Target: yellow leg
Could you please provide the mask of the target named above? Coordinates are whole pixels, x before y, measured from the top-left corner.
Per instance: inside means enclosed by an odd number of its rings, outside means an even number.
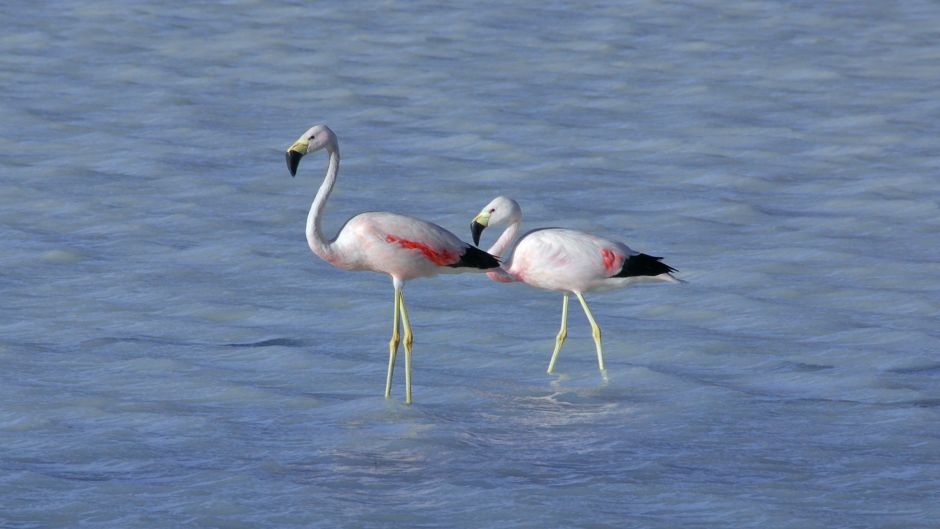
[[[580,292],[575,292],[591,325],[593,337],[596,345],[598,364],[601,372],[605,374],[605,368],[603,356],[603,352],[601,342],[601,331],[592,314],[584,298]]]
[[[411,377],[412,371],[411,364],[413,337],[412,330],[409,319],[405,301],[403,295],[399,292],[399,301],[402,325],[404,333],[403,342],[405,353],[405,366],[406,404],[412,404],[412,390]]]
[[[389,360],[385,393],[385,398],[388,399],[391,397],[391,388],[395,361],[400,340],[399,327],[399,312],[401,304],[401,290],[396,287],[394,298],[393,324],[392,335],[389,344]]]
[[[563,297],[561,325],[560,329],[556,337],[555,347],[547,370],[548,373],[552,373],[560,350],[566,338],[567,334],[568,305],[569,299],[569,294],[566,292]]]

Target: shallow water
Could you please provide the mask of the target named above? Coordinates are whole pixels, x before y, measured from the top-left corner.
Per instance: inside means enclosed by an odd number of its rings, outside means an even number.
[[[0,526],[20,529],[59,527],[651,527],[932,527],[940,514],[940,363],[937,318],[940,307],[938,144],[940,133],[940,7],[930,2],[878,3],[689,2],[483,3],[457,7],[431,3],[183,3],[129,7],[121,2],[12,4],[1,6],[0,298]],[[636,288],[588,298],[603,329],[609,381],[597,373],[589,327],[575,304],[556,376],[545,375],[560,311],[558,296],[469,274],[411,282],[406,291],[415,332],[415,406],[402,404],[403,380],[397,379],[393,401],[382,398],[392,299],[391,281],[378,275],[337,271],[310,254],[302,237],[306,211],[327,164],[323,155],[306,158],[296,179],[288,177],[282,151],[316,121],[332,125],[345,157],[326,220],[331,230],[360,210],[416,213],[469,239],[468,221],[492,197],[504,193],[522,202],[528,227],[562,225],[620,239],[679,268],[688,285]]]

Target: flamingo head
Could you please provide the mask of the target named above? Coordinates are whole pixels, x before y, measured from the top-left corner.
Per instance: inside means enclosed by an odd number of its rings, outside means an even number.
[[[286,160],[291,176],[295,175],[301,158],[306,155],[325,148],[329,151],[335,151],[337,147],[337,140],[335,135],[331,129],[325,125],[320,124],[314,126],[309,129],[296,141],[290,146],[286,152]]]
[[[473,239],[475,245],[479,245],[480,236],[485,228],[492,225],[503,225],[521,218],[521,209],[519,205],[515,200],[503,196],[499,196],[486,205],[476,217],[471,221],[471,231]]]

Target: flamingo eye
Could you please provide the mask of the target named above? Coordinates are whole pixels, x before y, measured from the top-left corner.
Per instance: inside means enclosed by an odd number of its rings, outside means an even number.
[[[313,135],[309,138],[307,139],[311,140],[314,140],[316,137],[317,136]]]
[[[491,208],[489,211],[489,213],[493,214],[491,213],[495,212],[495,208]]]

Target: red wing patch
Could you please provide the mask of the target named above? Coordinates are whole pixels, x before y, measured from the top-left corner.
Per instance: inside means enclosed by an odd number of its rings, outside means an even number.
[[[423,243],[402,239],[392,235],[386,235],[386,241],[390,243],[397,243],[401,248],[412,250],[418,250],[430,261],[439,266],[446,266],[456,262],[460,257],[454,252],[447,250],[438,251]]]
[[[605,268],[609,273],[613,274],[619,271],[619,267],[622,267],[623,262],[623,258],[607,248],[603,248],[601,252],[603,259]]]

